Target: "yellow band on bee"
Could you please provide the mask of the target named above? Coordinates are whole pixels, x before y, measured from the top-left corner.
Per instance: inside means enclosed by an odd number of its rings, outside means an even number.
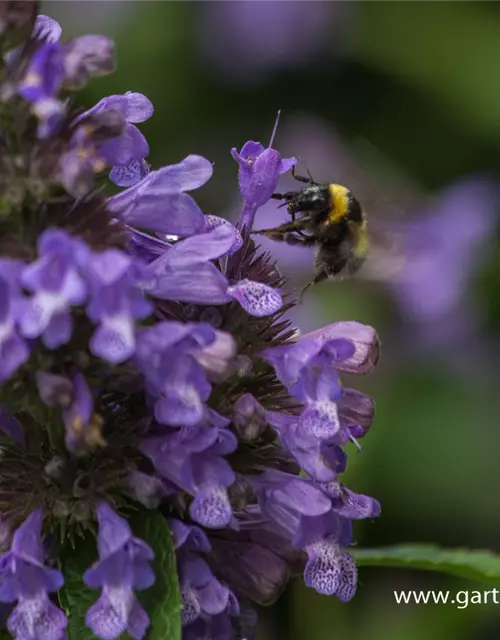
[[[356,234],[356,241],[353,248],[353,253],[358,257],[364,257],[368,253],[369,245],[370,244],[369,239],[367,221],[363,220],[361,224],[355,226],[351,223],[351,228]]]
[[[345,187],[341,185],[333,183],[329,185],[330,201],[330,209],[328,217],[328,223],[338,223],[345,217],[348,211],[349,201],[349,190]]]

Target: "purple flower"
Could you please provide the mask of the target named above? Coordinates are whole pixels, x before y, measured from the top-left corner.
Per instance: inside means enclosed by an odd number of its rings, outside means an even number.
[[[345,471],[347,458],[345,454],[336,442],[331,442],[315,437],[302,429],[299,416],[292,416],[277,412],[267,412],[266,416],[268,421],[276,430],[279,435],[281,443],[300,466],[311,478],[324,482],[335,480],[339,474]],[[338,408],[339,419],[342,408]]]
[[[70,309],[72,305],[81,305],[87,297],[87,286],[80,272],[88,258],[88,250],[82,242],[63,231],[54,229],[45,231],[40,238],[38,245],[39,259],[23,269],[21,278],[23,286],[34,294],[26,303],[25,308],[19,319],[20,331],[25,338],[42,337],[43,344],[49,349],[55,349],[68,342],[71,337],[73,325]]]
[[[190,155],[178,164],[167,166],[149,173],[138,183],[109,199],[108,206],[110,211],[127,224],[134,225],[160,233],[177,235],[183,237],[202,232],[206,224],[204,215],[195,202],[186,192],[199,188],[209,180],[213,171],[212,164],[202,156]]]
[[[29,350],[24,340],[19,336],[15,324],[22,310],[22,302],[19,279],[21,270],[21,263],[7,259],[0,259],[0,384],[9,378],[20,366],[26,362],[29,356]]]
[[[445,189],[435,199],[426,210],[420,212],[402,228],[405,239],[405,246],[410,257],[393,279],[390,287],[402,312],[418,335],[418,344],[448,344],[459,337],[462,344],[465,335],[475,333],[479,328],[479,321],[472,306],[464,303],[471,277],[476,266],[488,254],[488,241],[494,232],[499,196],[498,186],[483,178],[470,178]],[[469,214],[474,209],[474,215]]]
[[[55,97],[59,90],[63,80],[64,72],[63,53],[60,45],[56,42],[42,45],[36,52],[31,60],[25,75],[19,86],[18,92],[22,98],[31,103],[36,103],[42,100]]]
[[[67,619],[63,612],[50,601],[48,594],[59,590],[64,582],[62,574],[57,570],[44,566],[44,553],[41,535],[43,515],[41,509],[36,509],[14,533],[11,550],[0,556],[0,571],[2,578],[0,584],[0,602],[16,604],[7,621],[8,630],[18,640],[27,640],[33,638],[44,640],[62,640],[66,635]]]
[[[48,43],[54,43],[59,41],[62,34],[62,29],[57,21],[45,15],[37,15],[34,28],[32,33],[32,37],[37,40]]]
[[[348,340],[354,348],[353,352],[343,359],[335,358],[334,368],[338,371],[353,374],[367,374],[372,372],[380,357],[380,341],[374,328],[357,322],[345,321],[330,324],[301,336],[300,341],[315,340],[324,344],[331,340]]]
[[[232,513],[226,489],[234,483],[235,475],[229,464],[223,457],[236,449],[237,441],[233,434],[226,430],[215,427],[196,426],[191,428],[186,427],[164,436],[146,438],[141,445],[141,451],[151,459],[158,473],[192,495],[194,499],[190,506],[190,514],[194,521],[208,528],[218,528],[227,525],[231,518]]]
[[[144,95],[130,91],[122,95],[116,95],[105,97],[92,108],[77,118],[75,124],[82,123],[110,111],[119,113],[125,123],[124,131],[118,136],[111,139],[102,141],[99,146],[99,153],[108,165],[127,165],[133,161],[140,161],[149,154],[149,147],[146,140],[135,124],[144,122],[153,116],[153,105]]]
[[[85,85],[91,77],[107,74],[113,71],[114,67],[114,43],[109,39],[103,36],[97,35],[84,35],[73,40],[64,46],[64,55],[63,62],[64,66],[65,84],[75,88],[79,88]]]
[[[350,519],[358,519],[371,518],[380,515],[381,509],[380,504],[373,498],[361,494],[357,494],[349,489],[339,481],[335,480],[330,482],[320,483],[321,490],[331,499],[333,511],[338,515]]]
[[[131,187],[139,182],[149,174],[149,167],[145,160],[132,160],[128,165],[122,166],[116,166],[111,169],[109,176],[110,180],[118,186],[123,187]]]
[[[357,586],[357,570],[355,562],[349,554],[342,551],[340,546],[334,542],[327,540],[323,540],[309,546],[307,550],[308,554],[308,560],[304,574],[305,583],[319,593],[325,595],[334,595],[342,601],[349,601],[354,597]]]
[[[280,310],[282,306],[282,299],[278,290],[262,283],[245,280],[241,280],[236,284],[228,288],[228,295],[232,297],[239,302],[242,307],[251,315],[257,317],[264,317],[272,315]]]
[[[136,640],[144,639],[149,623],[148,616],[134,595],[134,589],[148,589],[156,580],[149,563],[154,559],[154,553],[148,545],[138,538],[134,537],[127,522],[116,514],[104,501],[97,505],[97,515],[99,526],[98,545],[99,561],[84,573],[84,582],[91,588],[102,588],[102,592],[97,602],[91,606],[86,615],[86,624],[96,635],[104,640],[113,640],[126,631]]]
[[[182,555],[179,559],[178,570],[181,589],[181,599],[183,606],[181,617],[183,627],[187,627],[201,617],[216,616],[228,610],[233,616],[238,614],[238,603],[233,593],[219,582],[203,559],[194,553]]]
[[[103,99],[91,109],[78,116],[72,123],[73,131],[68,150],[61,156],[60,167],[60,178],[65,187],[76,196],[83,196],[90,190],[93,184],[94,174],[103,171],[107,166],[126,165],[137,161],[141,162],[149,153],[149,147],[146,140],[134,123],[143,122],[152,115],[153,109],[149,100],[141,94],[129,92],[123,95],[114,95]]]
[[[90,286],[90,303],[87,308],[87,313],[92,322],[99,325],[90,342],[90,349],[93,354],[113,364],[124,362],[134,354],[136,345],[135,320],[147,318],[153,309],[145,298],[139,287],[135,284],[143,274],[139,264],[123,252],[116,249],[110,249],[100,254],[94,254],[88,264],[87,275]]]
[[[142,330],[138,335],[137,361],[145,375],[151,394],[156,398],[154,407],[156,421],[173,426],[194,425],[200,422],[205,414],[204,402],[209,398],[211,386],[201,365],[196,361],[196,353],[215,341],[215,331],[208,325],[193,325],[170,322],[164,322]]]
[[[252,228],[255,215],[258,209],[268,201],[276,189],[280,175],[290,170],[296,163],[296,158],[281,159],[280,154],[271,147],[277,127],[279,117],[279,113],[271,139],[270,145],[266,150],[260,142],[247,141],[239,153],[234,147],[231,153],[239,165],[239,185],[241,194],[244,200],[244,207],[240,221],[240,227],[250,229]]]
[[[195,635],[201,629],[217,625],[222,613],[233,617],[239,613],[239,604],[234,594],[216,578],[200,554],[210,552],[211,548],[207,537],[199,527],[186,525],[177,519],[170,519],[169,524],[173,533],[181,592],[181,599],[183,607],[181,614],[181,620],[183,628],[183,637],[200,637]]]
[[[251,479],[256,492],[262,512],[269,518],[274,521],[291,536],[293,546],[300,548],[303,544],[303,539],[307,534],[307,530],[303,523],[308,523],[307,518],[318,517],[331,512],[332,506],[331,500],[318,488],[313,485],[310,481],[288,474],[274,470],[267,470],[264,474]]]
[[[19,94],[26,100],[32,103],[36,103],[42,99],[55,97],[63,83],[75,88],[83,87],[91,77],[110,73],[114,67],[114,43],[104,36],[94,35],[85,35],[77,38],[66,44],[59,43],[62,30],[57,22],[46,16],[37,16],[35,26],[32,34],[33,38],[43,43],[32,57],[25,75],[19,86]],[[11,55],[11,65],[14,60]]]

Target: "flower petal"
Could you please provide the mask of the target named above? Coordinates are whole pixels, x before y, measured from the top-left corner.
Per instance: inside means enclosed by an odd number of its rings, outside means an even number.
[[[62,34],[62,29],[59,23],[53,19],[45,15],[38,15],[36,18],[35,25],[32,34],[33,39],[44,41],[48,43],[54,43],[58,41]]]
[[[196,270],[191,266],[167,270],[164,274],[157,276],[155,283],[148,288],[148,293],[159,299],[175,300],[197,304],[217,305],[227,303],[230,299],[227,294],[227,281],[217,267],[211,263],[201,263],[196,265]]]
[[[239,230],[235,227],[227,220],[214,215],[206,215],[206,227],[207,231],[211,230],[221,225],[225,226],[229,226],[233,228],[236,233],[236,237],[235,241],[233,245],[228,252],[230,255],[236,252],[243,246],[243,240]]]
[[[177,164],[167,166],[157,171],[159,180],[165,181],[164,189],[168,189],[163,192],[171,194],[188,191],[200,188],[212,177],[213,171],[213,166],[211,162],[202,156],[192,154]]]
[[[132,124],[128,124],[122,134],[101,143],[99,147],[99,153],[109,165],[126,165],[135,160],[139,161],[149,155],[149,146],[146,139],[139,129]]]
[[[316,402],[307,407],[301,415],[299,419],[299,423],[301,434],[305,437],[314,437],[323,440],[331,438],[337,433],[340,427],[336,403],[324,401],[326,402]]]
[[[215,487],[198,492],[189,508],[189,512],[194,521],[207,528],[221,528],[225,526],[230,522],[232,515],[231,507],[226,489],[220,485]]]
[[[128,224],[160,233],[166,233],[185,237],[202,231],[205,226],[205,216],[192,197],[184,193],[170,194],[165,194],[160,191],[149,191],[149,185],[147,191],[125,212],[119,217]],[[139,186],[149,180],[149,175],[141,182]]]
[[[134,185],[141,181],[148,174],[149,170],[147,163],[143,160],[134,160],[124,166],[114,166],[111,170],[109,176],[110,180],[119,187],[129,187]]]
[[[175,244],[164,256],[151,264],[152,269],[155,265],[163,263],[170,268],[184,267],[206,261],[215,259],[227,254],[234,244],[236,239],[236,229],[231,225],[218,225],[211,231],[207,233],[194,235],[182,241]]]
[[[283,302],[279,291],[262,283],[256,282],[249,280],[242,280],[235,285],[228,287],[227,293],[231,297],[238,301],[241,306],[251,315],[257,317],[263,317],[271,315],[275,313],[281,309]]]

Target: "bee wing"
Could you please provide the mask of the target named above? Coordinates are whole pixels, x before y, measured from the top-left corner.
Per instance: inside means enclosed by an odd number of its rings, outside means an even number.
[[[369,226],[370,245],[367,258],[356,274],[356,277],[366,280],[384,282],[393,282],[402,278],[406,266],[412,263],[421,263],[430,259],[440,251],[441,239],[422,229],[418,229],[418,233],[412,233],[412,227],[408,224],[405,229],[402,225],[393,223],[389,227],[375,223]]]

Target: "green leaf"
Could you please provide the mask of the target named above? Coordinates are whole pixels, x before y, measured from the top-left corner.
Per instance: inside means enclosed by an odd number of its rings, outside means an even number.
[[[146,640],[181,640],[181,625],[180,618],[181,604],[172,536],[165,517],[155,511],[147,511],[137,515],[132,519],[131,524],[134,534],[142,539],[150,545],[155,554],[153,566],[156,578],[154,585],[146,591],[137,592],[138,597],[150,618],[150,626]]]
[[[353,554],[359,566],[380,566],[429,570],[469,579],[498,585],[500,578],[500,557],[489,551],[461,549],[444,549],[434,545],[416,544],[412,545],[402,545],[369,549],[356,549]]]
[[[85,540],[78,540],[76,550],[68,549],[64,550],[60,557],[61,569],[65,579],[65,584],[59,592],[59,602],[68,617],[68,632],[69,640],[92,640],[97,637],[85,625],[85,615],[88,609],[98,598],[100,594],[99,590],[89,589],[84,583],[82,577],[84,573],[97,559],[97,550],[95,540],[90,534]]]

